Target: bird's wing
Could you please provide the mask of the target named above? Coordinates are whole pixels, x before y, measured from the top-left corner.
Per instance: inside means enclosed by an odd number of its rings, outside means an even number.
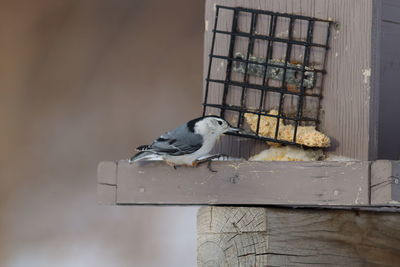
[[[176,156],[190,154],[200,149],[203,143],[203,139],[201,135],[191,132],[187,129],[186,125],[182,125],[174,130],[164,134],[154,141],[151,145],[147,146],[143,146],[136,148],[140,151],[148,151],[159,154],[166,154]]]

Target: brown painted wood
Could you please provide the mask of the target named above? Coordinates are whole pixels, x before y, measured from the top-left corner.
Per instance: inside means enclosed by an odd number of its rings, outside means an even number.
[[[371,168],[371,205],[400,205],[400,161],[379,160],[372,163]]]
[[[162,162],[155,161],[130,164],[126,161],[119,161],[117,167],[118,178],[117,176],[116,204],[129,204],[136,205],[140,204],[155,205],[166,204],[175,205],[220,204],[253,205],[269,205],[273,204],[290,205],[353,205],[358,206],[369,205],[369,162],[258,162],[236,161],[223,161],[213,162],[211,167],[218,172],[212,172],[204,165],[197,168],[187,167],[180,167],[176,170]]]
[[[370,114],[375,114],[377,106],[371,100],[374,90],[374,79],[371,84],[372,59],[372,48],[371,35],[373,26],[373,0],[320,0],[316,1],[308,0],[287,1],[277,0],[266,0],[262,1],[254,0],[206,0],[205,26],[204,76],[206,76],[208,65],[208,54],[210,50],[212,32],[216,4],[245,7],[300,14],[325,19],[332,19],[339,23],[339,27],[333,30],[326,66],[327,74],[324,80],[323,89],[324,97],[322,103],[320,129],[332,137],[333,143],[331,150],[334,154],[341,155],[362,160],[375,159],[376,155],[377,138],[370,122],[376,122]],[[265,149],[265,144],[261,142],[245,140],[244,138],[226,137],[222,141],[217,150],[235,156],[247,157],[262,149]],[[225,55],[227,54],[228,36],[218,36],[216,43],[215,53]],[[226,68],[214,59],[212,74],[214,78],[222,78]],[[222,86],[211,85],[209,100],[220,101]],[[227,14],[220,14],[219,29],[229,29],[231,17]],[[278,94],[271,94],[268,98],[267,106],[274,107],[278,100]],[[258,96],[256,92],[248,91],[249,105],[253,105]],[[255,54],[263,54],[265,44],[255,44]],[[249,18],[245,17],[239,21],[239,26],[246,30]],[[228,97],[229,102],[237,103],[239,96],[239,92]],[[288,98],[285,107],[290,110],[297,102]],[[260,24],[258,31],[266,32],[269,23]],[[245,40],[238,40],[238,50],[244,49]],[[320,61],[319,53],[313,51],[312,56],[314,61]],[[276,48],[275,57],[279,58],[283,51]],[[316,39],[321,38],[322,32],[315,31]],[[314,107],[314,103],[307,103],[308,107]],[[298,32],[302,33],[301,26]],[[300,56],[300,52],[295,56]]]
[[[116,191],[117,183],[117,162],[101,162],[98,166],[98,173],[97,196],[97,200],[99,204],[103,204],[112,205],[116,204],[116,200],[117,190]]]
[[[381,213],[357,211],[297,209],[257,208],[223,207],[202,207],[198,213],[198,255],[197,262],[199,267],[208,266],[228,267],[242,266],[397,266],[400,261],[400,213]]]

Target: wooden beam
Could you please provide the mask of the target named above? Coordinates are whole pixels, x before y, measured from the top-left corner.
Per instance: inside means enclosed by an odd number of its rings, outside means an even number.
[[[232,205],[269,205],[273,204],[286,205],[349,205],[354,206],[369,205],[369,162],[262,162],[240,161],[216,161],[212,163],[212,168],[217,172],[212,172],[204,165],[197,168],[187,167],[179,167],[175,170],[163,162],[153,161],[146,161],[130,164],[126,161],[119,161],[117,165],[112,162],[101,163],[99,167],[100,173],[109,173],[109,177],[116,173],[118,177],[109,179],[104,182],[104,174],[98,183],[111,187],[113,193],[105,193],[111,199],[115,193],[116,204],[146,205],[158,205],[162,204],[179,205],[223,204]]]
[[[400,213],[383,213],[356,211],[299,209],[223,207],[204,207],[199,210],[197,222],[198,234],[198,254],[197,262],[199,267],[210,266],[329,266],[397,266],[400,261]]]
[[[376,205],[400,205],[400,161],[379,160],[372,163],[371,170],[371,204]]]

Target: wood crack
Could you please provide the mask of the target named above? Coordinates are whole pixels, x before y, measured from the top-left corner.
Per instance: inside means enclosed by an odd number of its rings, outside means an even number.
[[[379,186],[383,186],[385,185],[392,184],[394,183],[396,179],[400,179],[399,177],[394,176],[390,176],[386,178],[387,180],[380,182],[376,184],[371,185],[371,188]]]
[[[113,186],[117,186],[118,185],[110,183],[102,182],[97,183],[101,185]]]
[[[269,255],[282,256],[286,256],[303,257],[308,257],[317,256],[315,255],[302,255],[298,254],[282,253],[271,252],[267,252],[259,253],[252,252],[248,253],[236,256],[239,258],[241,257],[252,256],[258,256]]]

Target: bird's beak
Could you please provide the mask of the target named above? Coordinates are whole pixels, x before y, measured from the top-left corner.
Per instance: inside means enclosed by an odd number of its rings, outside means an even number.
[[[241,130],[238,128],[230,127],[228,130],[228,132],[237,132]]]

